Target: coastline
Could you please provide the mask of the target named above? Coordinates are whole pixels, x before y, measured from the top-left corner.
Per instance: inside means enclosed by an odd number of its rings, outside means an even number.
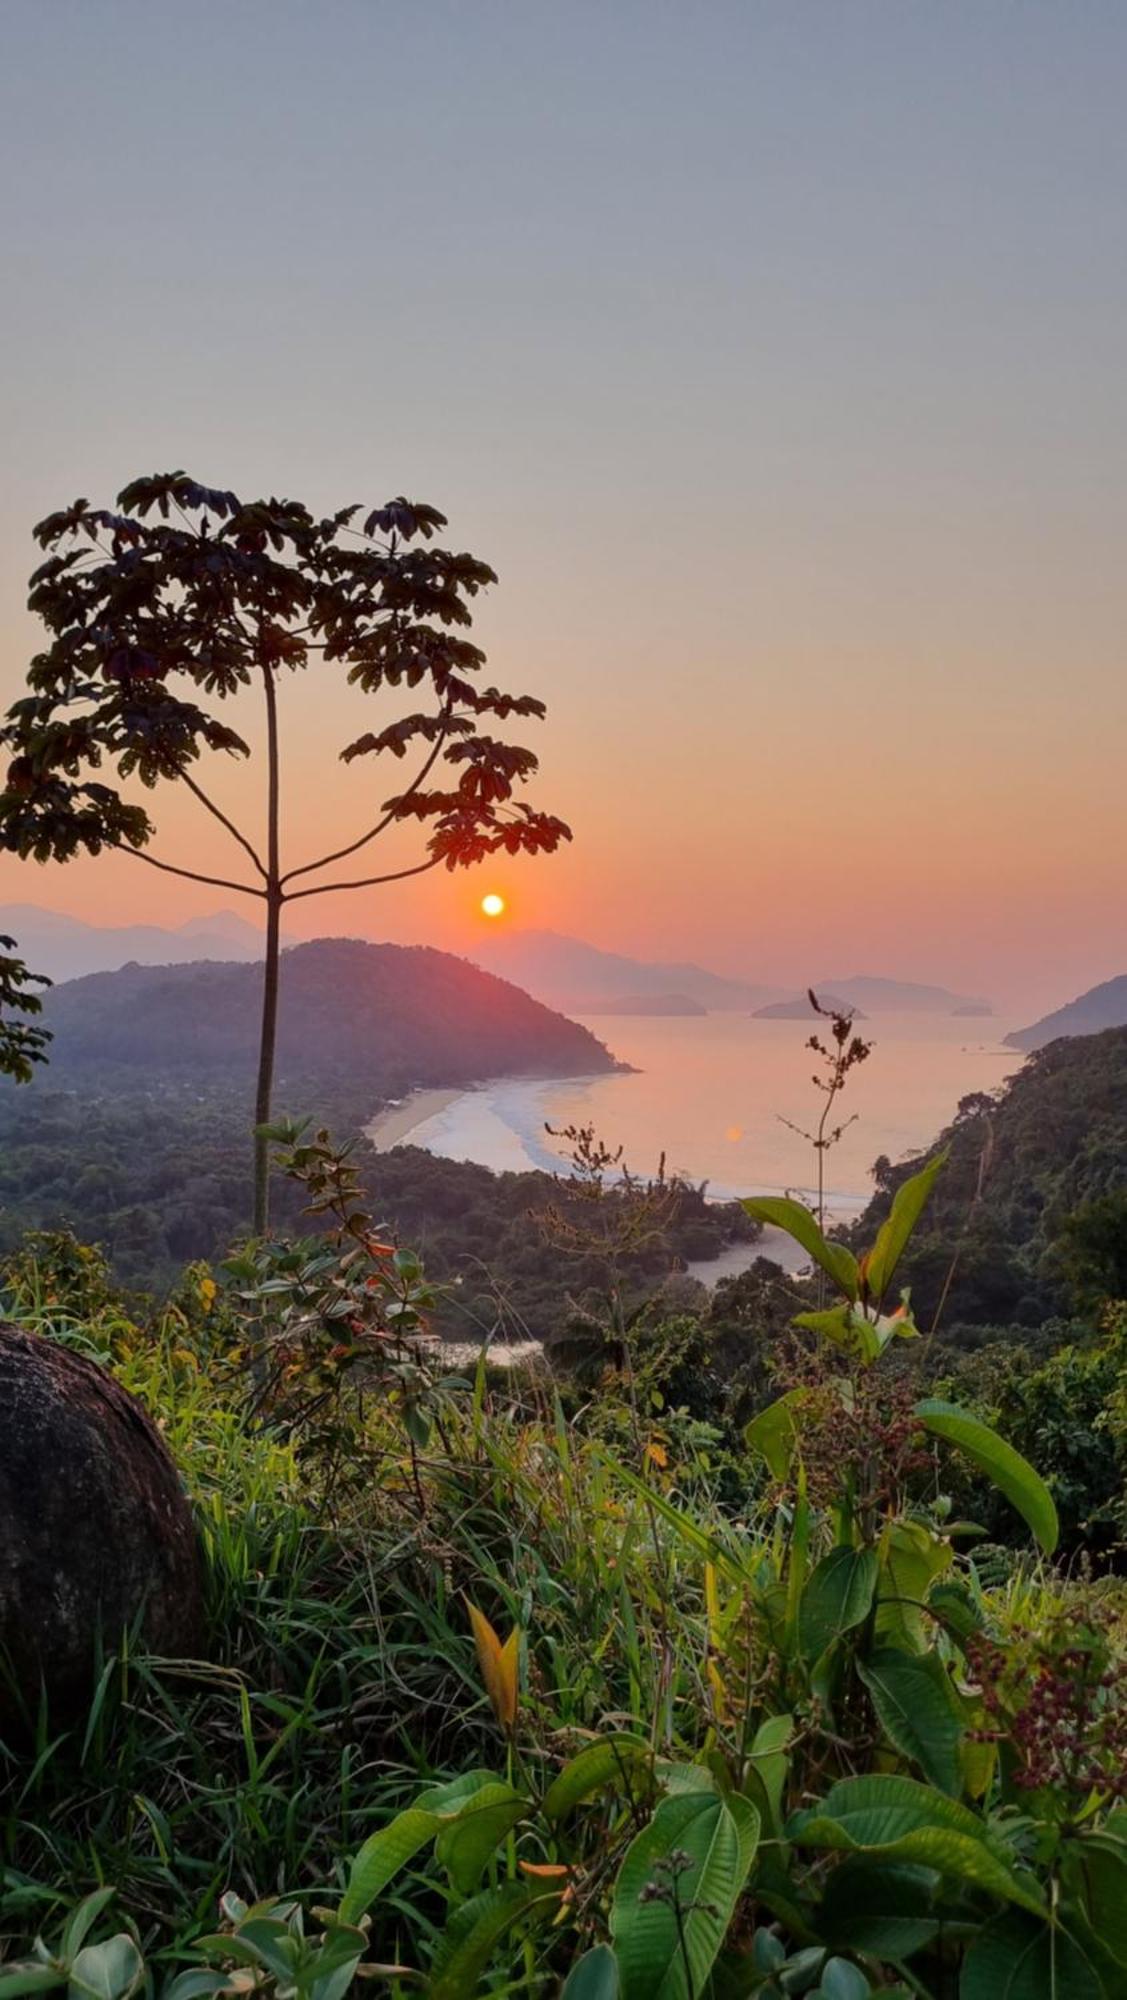
[[[377,1151],[389,1150],[407,1140],[411,1132],[431,1118],[439,1115],[467,1093],[462,1087],[420,1089],[412,1092],[403,1100],[385,1106],[362,1130]]]
[[[415,1133],[468,1097],[479,1096],[489,1108],[489,1089],[531,1083],[552,1084],[556,1078],[495,1078],[473,1086],[417,1089],[398,1102],[386,1106],[362,1129],[376,1151],[386,1151],[411,1141]],[[736,1275],[759,1257],[768,1257],[790,1274],[805,1269],[810,1261],[806,1253],[783,1231],[766,1225],[761,1236],[752,1242],[735,1242],[725,1247],[715,1258],[690,1262],[686,1271],[711,1289],[721,1278]],[[850,1220],[862,1205],[864,1197],[839,1196],[827,1204],[827,1225]],[[551,1171],[556,1162],[538,1162],[527,1148],[527,1133],[521,1144],[524,1157],[512,1161],[512,1171]],[[717,1192],[712,1198],[718,1201],[734,1199],[735,1195]],[[747,1192],[778,1193],[780,1188],[757,1188]],[[797,1190],[799,1198],[806,1198],[807,1190]],[[503,1171],[499,1165],[492,1165],[490,1171]]]

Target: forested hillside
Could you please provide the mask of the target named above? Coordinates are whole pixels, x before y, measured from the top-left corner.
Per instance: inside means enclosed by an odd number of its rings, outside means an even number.
[[[511,984],[443,951],[333,938],[297,946],[283,954],[276,1072],[279,1103],[296,1087],[323,1092],[348,1087],[358,1118],[372,1113],[382,1100],[418,1085],[459,1085],[497,1074],[584,1074],[613,1068],[612,1055],[589,1031],[545,1007]],[[245,1085],[249,1098],[257,1055],[263,972],[260,964],[208,963],[157,967],[130,966],[69,982],[50,993],[46,1014],[54,1036],[53,1073],[66,1078],[192,1080],[202,1085],[231,1080]]]
[[[190,1260],[220,1260],[250,1225],[247,1120],[243,1096],[231,1088],[168,1086],[107,1092],[60,1090],[46,1082],[32,1090],[0,1092],[0,1251],[13,1249],[28,1230],[71,1229],[80,1239],[103,1245],[120,1280],[144,1288],[167,1289]],[[552,1245],[540,1225],[545,1208],[561,1197],[555,1181],[545,1173],[495,1174],[480,1166],[446,1160],[410,1146],[377,1153],[359,1133],[347,1090],[318,1100],[317,1110],[344,1140],[351,1139],[379,1221],[401,1239],[422,1247],[432,1278],[452,1287],[438,1309],[444,1331],[468,1336],[499,1308],[509,1323],[551,1338],[568,1315],[568,1298],[596,1280],[596,1260]],[[626,1261],[631,1288],[654,1286],[684,1262],[713,1257],[735,1239],[749,1239],[757,1232],[737,1204],[709,1204],[694,1187],[676,1183],[671,1211],[654,1236]],[[314,1226],[302,1220],[299,1191],[279,1177],[273,1189],[275,1227],[290,1232]],[[310,1106],[300,1099],[290,1109],[303,1114]]]
[[[947,1147],[950,1153],[899,1279],[910,1284],[919,1324],[929,1326],[951,1274],[943,1310],[944,1327],[1037,1327],[1069,1303],[1085,1238],[1127,1187],[1127,1027],[1095,1035],[1058,1040],[1031,1056],[996,1099],[978,1093],[962,1100],[956,1117],[931,1150]],[[894,1194],[919,1162],[893,1164],[881,1159],[874,1168],[879,1190],[855,1230],[858,1242],[870,1241]]]

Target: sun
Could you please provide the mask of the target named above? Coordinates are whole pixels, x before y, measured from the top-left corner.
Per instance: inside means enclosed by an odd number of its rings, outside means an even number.
[[[482,897],[480,907],[485,916],[491,918],[498,918],[504,913],[506,906],[504,898],[499,894],[492,892]]]

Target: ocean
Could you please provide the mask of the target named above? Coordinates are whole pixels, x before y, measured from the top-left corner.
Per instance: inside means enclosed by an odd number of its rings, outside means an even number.
[[[488,1082],[451,1098],[413,1126],[400,1113],[395,1137],[453,1159],[474,1161],[496,1170],[559,1169],[564,1146],[544,1128],[591,1123],[608,1146],[622,1146],[629,1169],[642,1177],[654,1172],[663,1153],[667,1169],[707,1185],[713,1198],[788,1191],[809,1200],[815,1171],[813,1150],[790,1126],[814,1130],[823,1104],[811,1080],[817,1061],[803,1044],[814,1024],[720,1013],[687,1017],[588,1017],[584,1023],[635,1072],[574,1079],[507,1079]],[[866,1062],[853,1071],[832,1122],[853,1119],[827,1158],[827,1204],[836,1215],[854,1212],[869,1198],[873,1160],[926,1151],[967,1093],[992,1090],[1021,1065],[1021,1055],[1000,1045],[1013,1020],[883,1013],[857,1025],[873,1049]]]

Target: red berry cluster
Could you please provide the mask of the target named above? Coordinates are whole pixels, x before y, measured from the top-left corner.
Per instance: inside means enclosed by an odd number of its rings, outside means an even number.
[[[811,1400],[802,1416],[802,1448],[810,1498],[819,1507],[837,1503],[848,1484],[858,1506],[882,1513],[899,1505],[912,1484],[931,1469],[932,1457],[914,1410],[915,1396],[909,1383],[868,1374],[853,1383],[851,1405],[844,1400],[839,1382],[821,1382],[811,1392]]]
[[[1080,1810],[1094,1793],[1109,1801],[1127,1798],[1127,1688],[1114,1666],[1109,1636],[1098,1622],[1086,1623],[1063,1615],[1039,1635],[1016,1629],[1012,1646],[1002,1647],[980,1636],[967,1643],[967,1659],[982,1689],[982,1701],[992,1726],[978,1734],[1010,1745],[1016,1756],[1015,1786],[1025,1791],[1051,1791],[1059,1800],[1065,1818]]]

